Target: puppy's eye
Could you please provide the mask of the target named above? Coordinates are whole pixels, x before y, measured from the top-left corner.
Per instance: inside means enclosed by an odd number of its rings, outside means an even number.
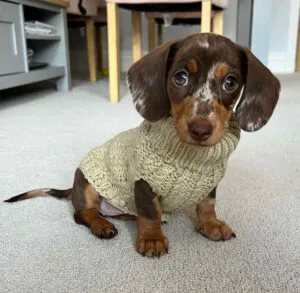
[[[174,81],[176,85],[181,86],[187,86],[189,81],[188,74],[186,71],[182,70],[180,71],[179,71],[174,75],[173,80]]]
[[[229,75],[227,76],[226,76],[223,82],[223,88],[225,91],[232,92],[237,89],[238,85],[238,83],[236,77],[233,75]]]

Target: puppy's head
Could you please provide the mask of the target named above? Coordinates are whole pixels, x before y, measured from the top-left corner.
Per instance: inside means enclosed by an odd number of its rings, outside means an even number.
[[[202,146],[214,145],[222,139],[225,125],[228,121],[236,104],[235,116],[238,124],[244,131],[256,131],[265,125],[271,116],[278,100],[280,88],[279,82],[265,66],[247,49],[241,47],[224,37],[212,34],[197,34],[178,41],[170,41],[157,48],[137,62],[130,68],[127,76],[130,91],[131,91],[136,109],[144,118],[150,121],[156,121],[171,115],[174,119],[179,137],[185,142]]]

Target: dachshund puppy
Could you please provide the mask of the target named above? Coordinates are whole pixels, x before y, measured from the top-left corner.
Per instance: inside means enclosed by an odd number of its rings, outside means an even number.
[[[161,221],[168,221],[174,213],[192,205],[197,205],[198,231],[211,240],[226,240],[236,237],[230,227],[216,217],[215,202],[217,185],[224,175],[228,158],[237,145],[239,139],[240,129],[250,132],[258,130],[265,125],[270,118],[278,100],[280,89],[280,83],[264,65],[246,48],[241,47],[224,37],[213,34],[196,34],[179,41],[168,41],[131,66],[127,76],[129,87],[136,109],[145,120],[136,128],[120,134],[100,147],[89,152],[85,157],[76,171],[73,187],[67,190],[41,189],[30,191],[11,198],[6,202],[13,202],[39,196],[51,196],[71,199],[74,207],[74,218],[76,223],[86,225],[96,237],[108,239],[116,236],[118,232],[114,225],[103,217],[107,216],[128,219],[137,219],[138,233],[136,244],[136,251],[145,256],[161,256],[168,252],[168,240],[161,230]]]

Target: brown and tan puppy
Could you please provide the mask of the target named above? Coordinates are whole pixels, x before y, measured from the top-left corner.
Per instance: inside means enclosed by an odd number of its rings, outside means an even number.
[[[136,109],[146,120],[155,121],[170,116],[174,119],[178,136],[183,142],[201,147],[207,147],[215,145],[223,138],[225,125],[233,114],[233,109],[236,105],[235,118],[240,128],[246,131],[256,131],[265,125],[271,116],[278,100],[280,88],[279,82],[272,74],[250,51],[235,44],[227,38],[212,34],[197,34],[178,41],[170,41],[157,48],[132,66],[128,73],[128,83]],[[114,225],[100,215],[102,205],[110,210],[109,215],[125,219],[137,219],[138,225],[138,233],[136,245],[137,251],[143,255],[150,256],[160,256],[168,252],[168,240],[161,230],[162,205],[159,198],[152,190],[150,185],[143,179],[131,183],[135,186],[135,200],[137,216],[117,213],[84,177],[81,171],[76,169],[73,187],[67,190],[41,189],[24,193],[11,198],[6,202],[13,202],[39,196],[53,196],[57,198],[71,198],[75,210],[74,215],[76,223],[86,225],[96,236],[107,239],[116,236],[118,232]],[[235,236],[230,227],[224,222],[217,219],[215,211],[216,186],[197,206],[198,228],[200,233],[212,240],[227,240]]]

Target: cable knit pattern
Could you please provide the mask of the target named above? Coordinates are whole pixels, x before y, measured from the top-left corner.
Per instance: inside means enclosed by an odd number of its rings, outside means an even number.
[[[136,180],[143,179],[149,183],[155,193],[160,197],[163,211],[163,220],[168,221],[175,212],[195,204],[208,195],[224,176],[228,159],[238,144],[240,134],[240,130],[233,118],[225,128],[224,137],[219,143],[211,147],[199,147],[182,142],[179,138],[172,118],[168,118],[155,122],[143,121],[139,127],[121,133],[101,146],[90,151],[82,161],[79,167],[85,177],[99,193],[103,197],[112,205],[125,213],[136,215],[134,184]]]

